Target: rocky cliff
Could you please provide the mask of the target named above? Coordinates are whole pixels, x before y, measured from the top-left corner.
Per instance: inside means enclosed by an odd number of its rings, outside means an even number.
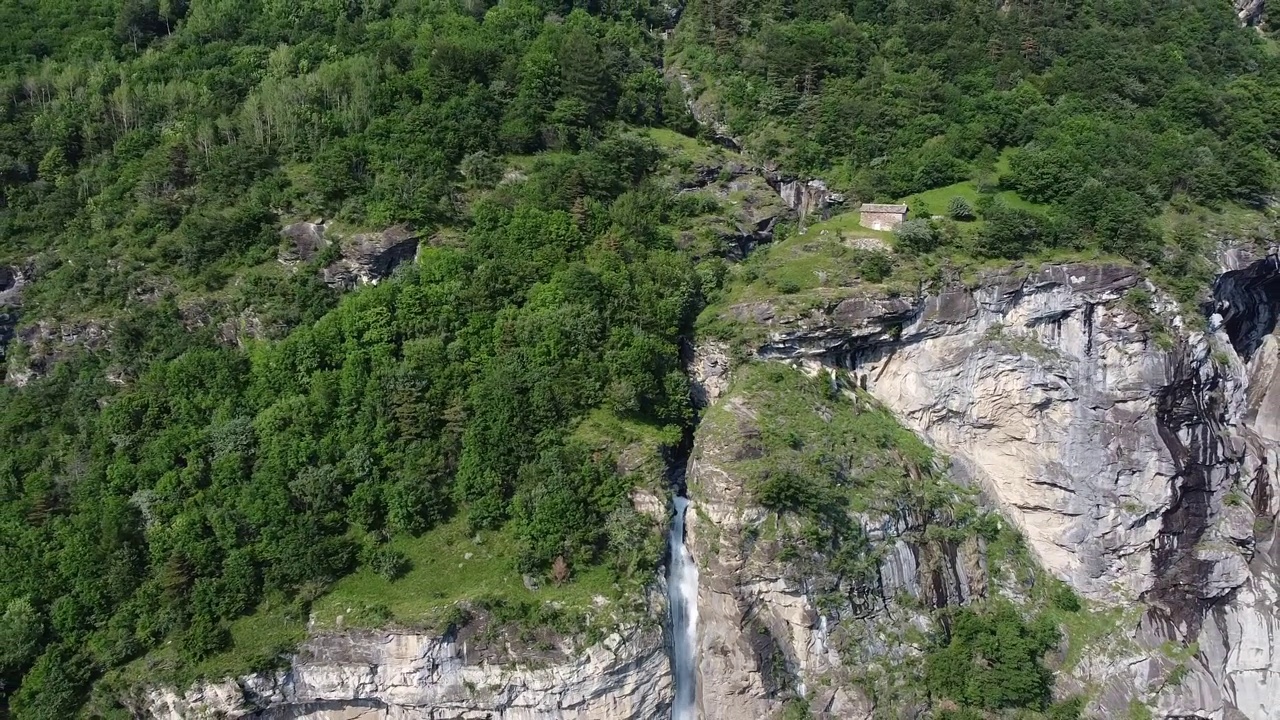
[[[1280,257],[1227,251],[1211,303],[1191,317],[1128,265],[1069,264],[1002,271],[904,296],[847,287],[742,303],[724,310],[751,339],[748,362],[729,343],[703,342],[688,360],[696,398],[704,408],[682,484],[690,499],[686,539],[700,570],[697,621],[698,713],[705,720],[778,717],[799,706],[818,719],[925,716],[933,703],[918,679],[938,610],[996,596],[1030,609],[1045,586],[1040,576],[1011,571],[977,526],[983,516],[1004,518],[1019,531],[1035,563],[1086,598],[1093,635],[1076,637],[1070,627],[1056,660],[1058,695],[1082,694],[1089,699],[1086,716],[1270,720],[1280,716],[1271,691],[1280,681],[1274,531],[1280,411],[1280,340]],[[287,671],[202,686],[185,693],[154,690],[139,707],[146,717],[474,718],[657,718],[669,715],[672,688],[667,642],[656,632],[638,632],[529,663],[477,659],[462,639],[383,632],[308,640]],[[760,505],[761,482],[829,477],[838,513],[805,516],[805,497],[780,497],[797,510],[780,514]]]
[[[1261,24],[1265,16],[1265,0],[1234,0],[1233,6],[1240,21],[1246,25],[1257,25]]]
[[[441,636],[395,632],[358,632],[312,637],[298,651],[286,670],[202,684],[181,693],[169,688],[152,690],[134,704],[136,716],[169,720],[233,718],[332,720],[479,720],[656,720],[669,714],[673,687],[661,633],[656,631],[629,630],[584,649],[563,646],[550,652],[528,653],[520,661],[494,662],[464,635]]]
[[[1167,717],[1275,719],[1280,711],[1265,699],[1278,682],[1273,531],[1276,509],[1276,345],[1277,259],[1227,252],[1207,328],[1199,331],[1132,268],[1115,265],[1065,265],[990,274],[973,283],[904,297],[868,293],[746,303],[728,310],[739,322],[762,327],[766,339],[755,347],[759,356],[845,377],[865,389],[952,461],[952,476],[981,489],[986,501],[1019,526],[1038,562],[1101,607],[1140,608],[1115,629],[1128,645],[1086,658],[1072,671],[1102,717],[1123,714],[1136,702]],[[715,506],[736,507],[732,482],[722,482],[698,516],[731,533],[739,520]],[[798,603],[794,587],[760,604],[776,614]],[[793,631],[796,649],[822,645]],[[1184,647],[1187,656],[1176,660],[1155,648]],[[709,594],[701,617],[715,615],[716,598]],[[704,571],[708,594],[721,573]],[[707,467],[708,488],[719,473]],[[691,522],[691,533],[708,532]]]
[[[387,277],[399,266],[414,259],[420,243],[420,235],[405,225],[396,225],[377,232],[359,233],[346,237],[339,237],[327,222],[320,220],[291,223],[281,229],[282,244],[278,251],[277,260],[286,267],[293,268],[313,260],[331,245],[336,245],[337,258],[321,269],[321,278],[328,286],[343,290],[349,290],[363,284],[374,284]]]

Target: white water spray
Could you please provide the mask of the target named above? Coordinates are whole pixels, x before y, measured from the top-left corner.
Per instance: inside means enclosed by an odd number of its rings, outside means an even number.
[[[676,496],[674,500],[675,511],[669,536],[669,551],[668,598],[673,646],[673,662],[675,694],[671,720],[696,720],[697,670],[695,661],[697,641],[696,637],[698,572],[692,556],[685,544],[685,516],[689,503],[687,498]]]

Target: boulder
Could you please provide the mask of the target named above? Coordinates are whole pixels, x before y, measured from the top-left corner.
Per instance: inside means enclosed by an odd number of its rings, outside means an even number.
[[[278,257],[279,262],[287,267],[293,267],[311,260],[326,246],[325,233],[328,225],[322,220],[295,223],[285,226],[281,232],[284,243],[279,252]]]

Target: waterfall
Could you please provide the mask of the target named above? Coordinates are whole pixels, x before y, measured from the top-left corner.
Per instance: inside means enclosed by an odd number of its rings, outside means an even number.
[[[676,496],[674,500],[675,511],[669,536],[668,600],[671,626],[675,695],[671,720],[696,720],[697,672],[696,661],[696,628],[698,616],[697,605],[698,572],[692,556],[685,544],[685,516],[689,503],[687,498]]]

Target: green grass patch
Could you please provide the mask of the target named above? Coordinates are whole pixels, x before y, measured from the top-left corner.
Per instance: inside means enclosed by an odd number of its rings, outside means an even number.
[[[690,162],[700,164],[714,164],[732,159],[743,160],[740,155],[727,149],[709,144],[666,128],[646,128],[642,132],[656,143],[662,149],[674,158],[682,158]]]
[[[860,213],[854,209],[849,211],[837,214],[825,220],[812,223],[807,227],[805,235],[810,236],[820,235],[824,232],[842,237],[847,236],[851,238],[872,238],[883,241],[892,248],[893,233],[889,231],[882,231],[863,227],[860,223]]]
[[[1069,612],[1054,608],[1046,609],[1047,615],[1063,629],[1068,648],[1062,666],[1069,671],[1077,667],[1088,652],[1101,646],[1110,646],[1117,652],[1132,647],[1123,631],[1128,623],[1136,621],[1133,608],[1114,607],[1110,608],[1083,600],[1084,606],[1079,612]],[[1139,606],[1137,612],[1142,612]]]
[[[1156,222],[1158,227],[1167,235],[1178,231],[1188,226],[1194,227],[1205,233],[1230,235],[1239,237],[1266,236],[1265,229],[1259,232],[1261,226],[1266,222],[1267,218],[1262,212],[1243,206],[1229,203],[1216,208],[1210,208],[1198,205],[1182,205],[1178,203],[1170,203],[1164,207]]]
[[[1268,33],[1261,33],[1259,37],[1262,47],[1267,54],[1273,57],[1280,57],[1280,41],[1275,34]]]
[[[850,287],[890,283],[897,286],[898,272],[911,261],[880,250],[870,250],[858,245],[856,237],[872,238],[888,245],[891,234],[862,229],[855,231],[842,230],[848,223],[847,216],[841,215],[810,227],[805,232],[790,232],[766,248],[760,249],[745,262],[731,266],[728,280],[719,305],[736,303],[754,299],[796,295],[814,290],[828,298],[847,295]],[[856,227],[856,213],[852,225]]]
[[[964,181],[902,198],[897,202],[909,204],[913,207],[925,207],[931,215],[946,215],[949,202],[955,197],[963,197],[971,206],[975,206],[982,195],[974,181]],[[1003,190],[994,194],[996,199],[1009,207],[1031,211],[1044,211],[1048,207],[1025,200],[1012,190]]]
[[[573,437],[580,439],[596,447],[606,447],[619,452],[631,446],[639,444],[657,451],[664,447],[671,447],[680,443],[681,431],[677,425],[661,426],[621,417],[605,408],[596,408],[583,418],[574,430]]]
[[[515,155],[508,155],[506,158],[506,163],[509,169],[514,169],[522,172],[526,172],[531,170],[536,162],[542,159],[564,158],[572,155],[572,153],[561,151],[544,151],[539,153]]]
[[[591,447],[611,454],[618,459],[618,465],[637,488],[663,497],[669,489],[667,474],[667,452],[681,443],[683,430],[676,425],[661,426],[620,417],[609,410],[597,408],[582,419],[572,433],[572,438],[583,442]]]
[[[903,500],[925,494],[933,501],[950,494],[948,484],[932,482],[933,453],[916,435],[900,425],[890,413],[859,392],[851,399],[844,388],[834,389],[828,376],[811,378],[800,371],[779,363],[756,361],[738,368],[730,393],[743,399],[756,416],[745,422],[723,403],[713,406],[704,420],[704,431],[727,443],[745,446],[731,465],[738,467],[758,501],[776,510],[802,512],[809,500],[841,498],[852,510],[861,511],[881,506],[890,507]],[[915,478],[907,467],[914,467],[920,474]]]
[[[305,636],[307,619],[296,604],[279,601],[266,603],[254,614],[234,620],[230,626],[232,641],[229,650],[209,657],[192,667],[193,674],[199,677],[227,677],[246,668],[270,667],[277,664],[281,655],[290,652]]]
[[[466,520],[460,516],[418,537],[401,537],[391,540],[391,547],[405,554],[411,565],[409,572],[391,582],[364,567],[338,581],[326,595],[315,601],[312,612],[318,627],[329,628],[341,626],[383,626],[389,621],[402,625],[438,629],[442,618],[459,602],[485,600],[509,603],[561,603],[566,611],[590,609],[596,596],[615,599],[621,596],[608,567],[574,568],[570,581],[559,587],[548,583],[535,591],[527,588],[515,566],[517,552],[513,536],[508,530],[470,534]]]

